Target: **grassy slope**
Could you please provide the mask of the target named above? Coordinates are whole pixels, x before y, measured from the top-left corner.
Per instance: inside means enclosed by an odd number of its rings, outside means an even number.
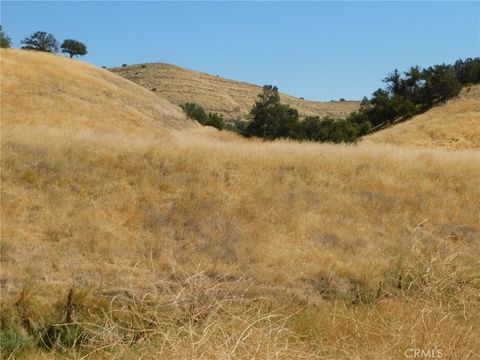
[[[238,81],[230,80],[168,64],[152,63],[154,64],[142,64],[110,69],[115,73],[143,86],[150,90],[155,89],[155,93],[176,104],[181,104],[187,102],[195,102],[200,104],[209,112],[215,112],[224,115],[226,119],[245,119],[258,95],[261,91],[260,86]],[[281,94],[282,102],[290,105],[299,110],[301,116],[317,115],[322,116],[330,115],[336,117],[344,117],[359,107],[359,101],[333,102],[317,102],[299,99],[285,94]]]
[[[80,62],[73,62],[68,59],[50,54],[17,50],[2,50],[0,54],[2,77],[2,125],[45,126],[91,129],[107,131],[139,131],[175,127],[180,128],[194,126],[193,122],[186,118],[182,110],[165,100],[155,96],[141,87],[99,68]]]
[[[92,294],[90,301],[77,295],[74,315],[80,317],[82,309],[104,300],[108,305],[112,294],[120,295],[123,313],[122,328],[117,328],[118,314],[104,313],[101,327],[88,330],[92,340],[86,349],[109,358],[112,350],[130,358],[168,356],[179,358],[219,357],[252,358],[284,357],[365,358],[403,358],[405,349],[441,347],[446,357],[457,358],[480,353],[477,331],[480,326],[479,290],[480,226],[478,222],[480,187],[478,151],[450,151],[438,149],[408,149],[394,146],[367,144],[356,146],[245,141],[233,135],[207,129],[161,130],[162,136],[150,136],[154,128],[130,136],[130,124],[105,133],[106,123],[78,128],[75,114],[62,113],[56,125],[52,120],[63,106],[60,98],[48,117],[27,106],[21,95],[13,102],[2,103],[2,212],[1,283],[3,309],[16,313],[22,324],[46,314],[72,287]],[[43,61],[66,62],[79,73],[92,67],[47,55],[14,53],[19,62],[38,69]],[[28,73],[17,72],[18,83],[29,83]],[[237,284],[243,276],[255,283],[250,287]],[[3,81],[7,66],[2,66],[2,94],[8,81]],[[144,335],[140,345],[132,347],[140,333]],[[31,81],[30,93],[42,91]],[[30,127],[20,126],[28,118]]]
[[[445,104],[436,107],[401,124],[396,125],[371,135],[364,138],[364,141],[376,143],[381,143],[435,147],[441,147],[453,149],[480,149],[480,84],[465,88],[457,98],[450,100]]]

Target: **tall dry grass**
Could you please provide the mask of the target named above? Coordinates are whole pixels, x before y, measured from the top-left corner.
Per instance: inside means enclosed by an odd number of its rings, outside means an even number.
[[[297,314],[284,326],[302,339],[298,351],[328,358],[359,356],[378,359],[390,352],[396,358],[409,346],[438,346],[455,358],[462,358],[468,353],[478,353],[478,316],[479,222],[480,204],[474,200],[480,196],[479,159],[477,151],[409,150],[391,146],[347,146],[311,144],[243,142],[183,131],[161,139],[48,128],[15,127],[2,129],[2,295],[4,304],[14,304],[25,287],[33,289],[39,308],[60,301],[71,286],[113,296],[127,287],[151,290],[158,274],[172,274],[172,260],[183,273],[200,272],[212,279],[227,274],[234,279],[245,277],[255,284],[247,295],[275,299],[288,308],[282,315]],[[154,341],[138,351],[182,351],[181,357],[198,357],[176,346],[156,348]],[[223,352],[212,353],[217,340],[196,339],[210,348],[204,357],[222,356]],[[258,357],[274,357],[274,353],[262,353]],[[238,311],[248,311],[247,300]],[[249,358],[253,354],[246,350],[240,353]],[[217,319],[214,326],[228,326]]]
[[[479,357],[480,298],[480,159],[478,150],[449,150],[369,144],[349,145],[246,141],[234,135],[207,129],[173,131],[167,125],[149,126],[157,117],[138,124],[125,116],[120,127],[103,120],[96,126],[68,117],[56,92],[59,112],[54,107],[34,109],[24,105],[22,91],[15,91],[21,101],[11,97],[2,103],[1,164],[1,344],[3,357],[54,358],[281,358],[366,359],[405,358],[406,349],[440,350],[446,359],[474,359]],[[39,83],[32,80],[30,91],[41,91]],[[47,63],[57,58],[39,54]],[[67,117],[57,123],[53,120],[61,114]],[[60,59],[74,67],[78,63]],[[60,76],[52,84],[66,80]]]

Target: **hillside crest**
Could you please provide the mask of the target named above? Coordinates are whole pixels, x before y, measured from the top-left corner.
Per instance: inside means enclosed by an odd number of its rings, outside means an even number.
[[[208,112],[215,112],[224,116],[227,121],[246,120],[252,106],[261,90],[261,86],[242,81],[232,80],[166,63],[146,63],[112,68],[111,71],[146,88],[151,91],[177,105],[188,102],[194,102],[199,104]],[[356,101],[345,101],[321,102],[311,101],[281,93],[281,101],[297,109],[302,117],[309,116],[329,116],[342,118],[359,108],[360,102]]]

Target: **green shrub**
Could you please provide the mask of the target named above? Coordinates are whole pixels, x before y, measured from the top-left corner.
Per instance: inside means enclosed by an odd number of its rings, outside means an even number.
[[[224,128],[224,122],[222,117],[216,113],[209,113],[207,119],[207,121],[202,125],[208,126],[212,126],[220,130],[223,130]]]
[[[226,124],[226,126],[225,126],[228,130],[244,135],[246,131],[247,125],[248,127],[248,122],[239,118],[236,119],[232,121],[234,122],[231,124]]]
[[[0,346],[2,358],[12,358],[21,354],[35,347],[35,340],[23,327],[19,318],[10,314],[2,314],[0,321]]]
[[[345,142],[354,142],[357,138],[360,132],[359,127],[348,120],[344,119],[337,119],[337,120],[327,116],[323,118],[315,117],[307,117],[301,124],[303,138],[311,141],[324,142],[332,142],[336,143]]]
[[[271,140],[279,138],[288,138],[301,139],[301,134],[300,125],[298,119],[298,111],[286,105],[280,104],[274,104],[258,111],[256,113],[252,121],[247,126],[245,132],[246,136],[256,136]]]
[[[193,103],[185,103],[180,106],[188,116],[196,120],[201,124],[205,126],[212,126],[220,130],[224,129],[224,121],[222,117],[216,113],[211,113],[207,114],[203,108],[203,107],[197,104],[192,102]]]

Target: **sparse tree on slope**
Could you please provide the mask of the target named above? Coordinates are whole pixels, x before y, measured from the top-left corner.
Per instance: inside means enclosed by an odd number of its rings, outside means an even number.
[[[3,30],[1,24],[0,26],[0,47],[3,48],[11,48],[12,42],[11,43],[11,38],[6,35]]]
[[[41,31],[37,31],[37,32],[21,41],[21,43],[25,45],[22,49],[42,51],[45,52],[58,52],[58,43],[55,38],[53,34],[51,34]]]
[[[69,54],[70,58],[73,58],[73,56],[83,56],[87,54],[88,52],[86,46],[82,43],[76,40],[70,39],[65,39],[61,45],[62,53],[66,53]]]

